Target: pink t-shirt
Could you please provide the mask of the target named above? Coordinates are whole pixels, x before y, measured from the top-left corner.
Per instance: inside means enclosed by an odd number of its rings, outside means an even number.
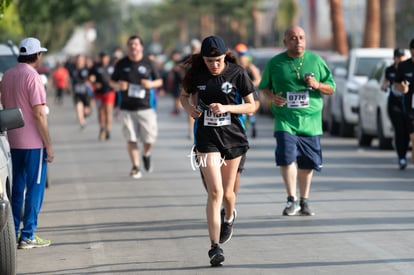
[[[14,108],[21,108],[25,124],[24,127],[7,131],[8,137],[11,148],[18,149],[36,149],[45,147],[39,132],[37,128],[32,110],[33,106],[46,104],[46,92],[39,74],[31,65],[24,63],[18,63],[16,66],[5,72],[2,79],[0,88],[1,94],[1,102],[5,109]]]

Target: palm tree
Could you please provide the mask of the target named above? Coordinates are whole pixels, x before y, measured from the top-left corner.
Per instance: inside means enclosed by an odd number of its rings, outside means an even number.
[[[366,0],[366,17],[364,33],[363,42],[363,47],[370,48],[376,48],[380,46],[380,2],[377,0]]]
[[[330,0],[331,14],[333,45],[333,49],[342,55],[347,55],[349,50],[347,40],[344,21],[342,6],[342,0]]]
[[[396,23],[395,24],[396,5],[395,0],[381,0],[381,36],[380,45],[383,47],[395,48],[396,44],[396,33],[395,29]]]

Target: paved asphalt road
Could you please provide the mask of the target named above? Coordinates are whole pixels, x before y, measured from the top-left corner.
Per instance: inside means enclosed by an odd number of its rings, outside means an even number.
[[[258,116],[259,136],[252,140],[237,204],[238,214],[233,239],[223,246],[226,258],[225,265],[219,268],[210,268],[207,253],[209,246],[205,215],[206,195],[201,185],[198,172],[192,170],[189,156],[192,143],[187,138],[186,118],[183,112],[178,117],[168,114],[173,102],[167,95],[159,102],[159,140],[153,151],[154,173],[144,173],[142,180],[134,180],[129,177],[130,166],[119,122],[115,120],[112,138],[107,142],[99,142],[95,112],[82,132],[77,125],[71,100],[67,97],[63,106],[55,106],[51,98],[50,126],[55,146],[55,161],[50,167],[51,188],[47,190],[43,208],[39,220],[38,235],[53,240],[51,247],[18,252],[18,274],[289,274],[414,274],[414,168],[411,163],[405,172],[398,170],[394,152],[358,148],[354,139],[323,137],[325,167],[322,172],[315,174],[311,196],[311,204],[317,215],[313,217],[285,217],[281,215],[286,196],[280,175],[274,164],[274,140],[272,136],[272,120],[266,116]]]

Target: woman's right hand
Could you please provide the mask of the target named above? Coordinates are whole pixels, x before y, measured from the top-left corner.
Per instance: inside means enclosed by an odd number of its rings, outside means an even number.
[[[191,111],[190,116],[195,119],[201,117],[201,116],[203,112],[198,109],[197,106],[193,106],[193,107]]]

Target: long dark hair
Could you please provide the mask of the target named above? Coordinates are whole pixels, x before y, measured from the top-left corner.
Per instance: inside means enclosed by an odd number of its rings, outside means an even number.
[[[189,57],[184,63],[183,65],[186,69],[186,73],[183,79],[182,86],[184,90],[190,92],[196,75],[200,73],[209,73],[206,65],[201,54],[197,53],[199,54],[194,54]],[[225,62],[233,63],[237,64],[237,59],[234,54],[231,50],[227,50],[225,57]]]

